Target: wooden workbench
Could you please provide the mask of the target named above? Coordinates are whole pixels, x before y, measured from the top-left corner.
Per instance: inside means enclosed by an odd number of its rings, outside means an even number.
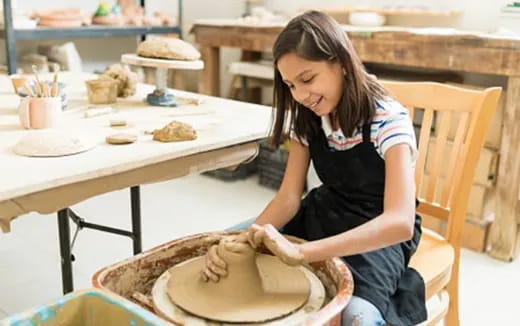
[[[451,29],[416,29],[392,27],[366,28],[345,27],[344,27],[363,62],[420,68],[498,75],[507,77],[507,94],[500,150],[500,164],[497,182],[497,207],[488,242],[492,256],[505,260],[514,259],[519,243],[519,230],[520,216],[518,212],[520,176],[520,38],[508,38],[485,34],[472,33]],[[196,22],[192,30],[196,41],[200,45],[205,67],[200,91],[206,94],[219,95],[220,74],[220,47],[240,48],[244,53],[270,52],[277,35],[283,29],[284,24],[251,25],[240,23],[235,20],[201,20]]]
[[[62,273],[64,277],[64,292],[72,291],[68,222],[68,207],[91,197],[119,189],[132,188],[132,219],[136,215],[137,233],[122,232],[134,239],[134,253],[141,252],[140,236],[139,185],[162,181],[191,174],[239,164],[255,156],[258,150],[257,141],[267,136],[272,112],[268,107],[178,91],[175,95],[200,99],[203,103],[197,106],[185,105],[175,108],[151,107],[142,100],[155,88],[150,85],[138,84],[138,91],[136,95],[113,104],[114,113],[88,118],[84,118],[84,111],[88,106],[84,81],[93,77],[88,74],[63,73],[60,80],[66,83],[69,106],[64,113],[68,129],[81,133],[96,143],[96,147],[86,152],[69,156],[49,158],[22,157],[13,153],[12,147],[25,135],[32,131],[22,129],[18,121],[17,108],[20,98],[13,93],[10,80],[5,76],[0,76],[0,227],[5,232],[10,231],[10,222],[17,217],[33,211],[45,214],[57,212],[60,228],[60,246],[62,258]],[[173,143],[163,143],[155,141],[145,131],[161,128],[173,120],[190,123],[198,133],[197,140]],[[129,145],[110,145],[105,142],[105,136],[120,131],[132,132],[139,136],[137,142]],[[109,126],[109,120],[115,118],[128,120],[129,128],[114,128]],[[134,202],[135,189],[138,197]],[[134,203],[138,211],[134,214]],[[64,267],[64,259],[69,260]]]

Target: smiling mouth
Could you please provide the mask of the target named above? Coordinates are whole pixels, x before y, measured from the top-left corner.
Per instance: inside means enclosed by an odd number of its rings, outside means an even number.
[[[309,108],[313,110],[320,104],[323,98],[324,97],[321,97],[317,100],[319,101],[317,101],[312,104],[311,104]]]

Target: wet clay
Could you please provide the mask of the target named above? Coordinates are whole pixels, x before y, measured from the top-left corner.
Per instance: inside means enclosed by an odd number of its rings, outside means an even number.
[[[176,121],[172,121],[161,129],[157,129],[153,131],[153,140],[164,142],[185,141],[189,140],[193,140],[197,138],[197,134],[191,125],[182,122]]]
[[[13,147],[13,151],[17,154],[22,156],[47,157],[64,156],[84,152],[94,147],[95,145],[91,140],[79,135],[76,135],[68,131],[49,129],[44,129],[42,130],[35,130],[31,131],[21,138],[19,142]]]
[[[145,41],[140,44],[137,49],[137,55],[144,57],[179,60],[198,60],[201,56],[200,52],[191,44],[183,40],[163,37],[156,37]]]
[[[201,279],[200,273],[204,266],[204,256],[200,257],[175,266],[170,269],[170,277],[167,285],[169,298],[178,306],[192,314],[205,318],[223,322],[263,322],[286,316],[304,305],[309,297],[310,287],[308,280],[302,271],[297,268],[286,265],[275,256],[259,254],[247,243],[239,242],[233,237],[221,239],[217,249],[219,256],[226,262],[228,274],[217,282],[206,282]]]
[[[106,142],[110,144],[114,144],[118,145],[125,144],[129,144],[134,142],[137,140],[137,136],[133,134],[125,133],[115,133],[117,134],[113,134],[106,137]]]

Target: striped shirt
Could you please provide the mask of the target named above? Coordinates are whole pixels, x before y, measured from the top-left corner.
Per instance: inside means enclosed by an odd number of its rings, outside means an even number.
[[[371,124],[371,142],[374,143],[375,148],[380,157],[384,159],[385,152],[393,146],[399,144],[408,144],[410,148],[412,156],[412,163],[415,163],[417,155],[417,148],[416,139],[412,122],[408,113],[408,110],[399,103],[394,100],[380,101],[376,102],[376,110],[375,115]],[[328,140],[329,147],[335,150],[342,151],[350,149],[363,141],[362,132],[362,128],[357,128],[352,137],[345,137],[341,129],[333,130],[329,116],[322,116],[322,128]],[[308,145],[306,141],[303,145]]]

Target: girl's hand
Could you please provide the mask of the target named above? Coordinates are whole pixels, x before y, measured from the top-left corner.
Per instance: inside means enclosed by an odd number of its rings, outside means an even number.
[[[256,248],[262,243],[274,254],[287,265],[293,266],[300,265],[305,262],[305,258],[300,248],[299,244],[292,243],[281,234],[275,227],[269,224],[261,226],[254,224],[248,229],[247,236],[247,240],[252,247]]]
[[[226,277],[228,273],[226,261],[219,255],[219,250],[225,250],[236,253],[242,253],[251,249],[247,243],[247,231],[246,231],[239,234],[222,238],[218,244],[211,246],[205,256],[205,266],[201,273],[201,279],[205,282],[209,281],[218,282],[222,277]]]
[[[233,241],[224,244],[226,249],[230,251],[240,253],[244,248],[239,243],[247,243],[256,250],[262,243],[275,255],[286,264],[292,266],[300,265],[305,262],[305,258],[300,248],[299,244],[292,243],[279,233],[277,229],[270,224],[261,226],[253,224],[247,231],[235,236]],[[216,283],[223,277],[227,277],[227,263],[218,255],[218,244],[210,247],[205,257],[205,266],[201,274],[201,278],[205,282],[211,281]]]
[[[201,277],[204,282],[208,282],[210,280],[216,283],[223,277],[227,276],[227,265],[225,261],[219,256],[217,250],[219,244],[214,244],[216,245],[211,246],[206,254],[205,259],[205,266],[201,274]]]

